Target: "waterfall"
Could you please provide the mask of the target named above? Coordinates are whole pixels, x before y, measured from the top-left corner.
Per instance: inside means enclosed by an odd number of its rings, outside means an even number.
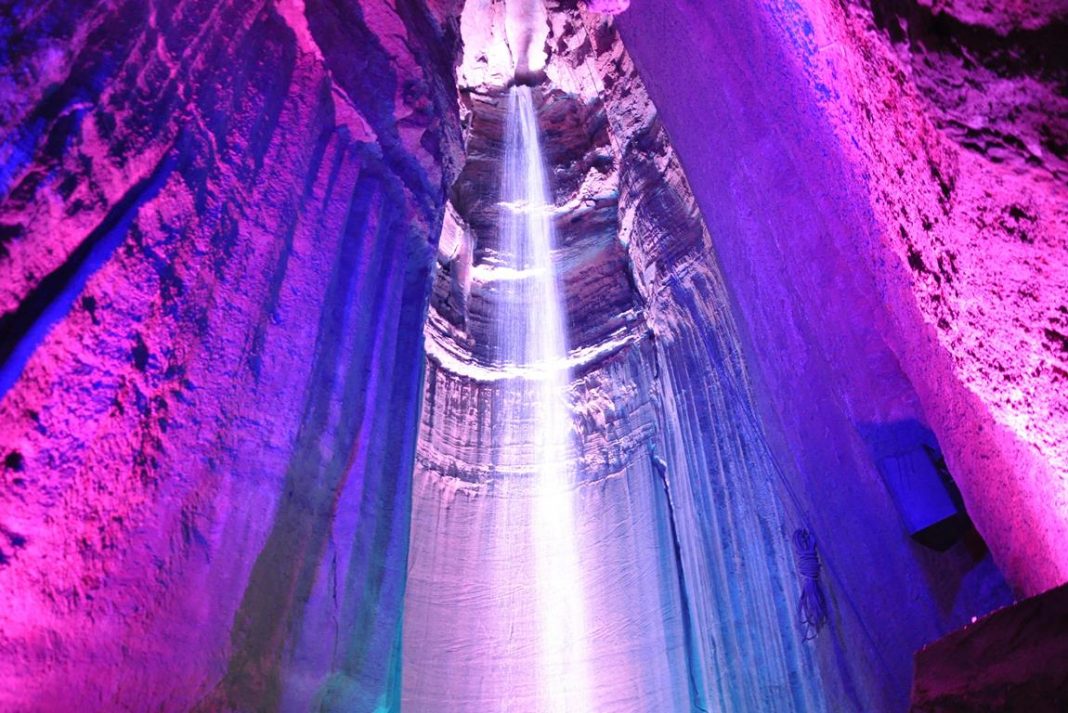
[[[545,174],[531,89],[520,85],[509,91],[501,201],[500,255],[504,266],[512,269],[512,278],[500,281],[501,294],[497,316],[500,360],[524,374],[516,387],[526,395],[533,420],[528,437],[533,446],[530,476],[529,520],[534,562],[539,626],[537,648],[540,709],[544,711],[594,711],[589,698],[590,679],[583,584],[573,500],[576,476],[572,471],[571,418],[566,400],[569,381],[568,352],[564,321],[566,311],[554,261],[553,204]]]
[[[651,373],[644,360],[648,352],[628,341],[604,359],[601,344],[569,343],[566,277],[581,279],[589,254],[557,243],[554,226],[559,217],[539,139],[536,89],[513,87],[507,97],[499,187],[493,199],[497,220],[481,222],[466,327],[481,338],[468,361],[451,360],[447,351],[435,351],[428,364],[413,492],[410,545],[403,626],[402,709],[407,713],[477,713],[488,710],[516,713],[627,713],[690,710],[690,685],[678,569],[662,477],[653,471],[647,444],[654,432]]]

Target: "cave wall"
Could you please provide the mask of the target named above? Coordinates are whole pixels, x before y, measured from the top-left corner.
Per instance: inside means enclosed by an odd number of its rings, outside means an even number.
[[[662,621],[672,647],[684,646],[689,674],[689,707],[725,710],[897,710],[906,704],[914,649],[1010,598],[1009,589],[979,541],[966,542],[941,556],[911,544],[875,467],[873,450],[921,417],[912,389],[888,354],[868,350],[884,381],[871,388],[884,400],[902,405],[883,429],[857,430],[852,457],[861,475],[826,485],[799,478],[797,460],[835,453],[834,435],[849,432],[829,414],[817,426],[838,425],[807,444],[792,430],[787,451],[760,419],[761,375],[745,342],[747,313],[732,300],[730,273],[721,272],[716,234],[705,230],[697,203],[657,110],[609,19],[563,3],[550,14],[548,81],[542,119],[560,205],[561,260],[577,369],[569,396],[586,473],[597,489],[575,494],[582,511],[600,507],[605,519],[581,531],[598,545],[584,552],[587,579],[602,596],[617,593],[597,551],[628,530],[627,520],[616,516],[622,502],[634,528],[656,517],[670,525],[653,537],[674,550],[674,568],[633,567],[628,583],[631,617],[658,623],[641,594],[674,570],[683,622]],[[529,669],[511,670],[509,656],[492,655],[487,662],[464,651],[524,649],[523,606],[495,610],[497,595],[520,603],[526,551],[501,536],[515,522],[493,514],[502,488],[494,457],[503,409],[491,348],[494,305],[479,265],[493,258],[495,167],[499,163],[500,108],[485,84],[508,77],[493,65],[509,55],[489,50],[477,67],[460,67],[475,86],[466,113],[467,164],[453,192],[427,325],[427,372],[416,464],[411,571],[405,633],[405,701],[422,711],[443,691],[457,710],[475,709],[499,695],[498,681],[511,681],[523,695],[537,684]],[[796,621],[797,575],[788,539],[798,526],[816,531],[833,621],[815,642],[799,642]],[[602,658],[596,670],[629,671],[612,690],[632,696],[604,703],[625,709],[656,698],[660,660],[636,668],[634,654]],[[796,206],[794,194],[781,190],[744,210],[775,215]],[[833,393],[838,386],[823,373],[803,398]],[[667,503],[642,489],[650,478],[663,478]],[[463,563],[475,557],[494,564],[496,571],[466,570]],[[616,626],[638,642],[642,634],[626,616]],[[491,28],[473,27],[484,40],[478,47],[493,45]],[[765,349],[755,359],[781,356]],[[878,322],[863,328],[879,334]]]
[[[422,364],[420,332],[436,238],[459,147],[453,68],[458,39],[452,2],[142,2],[5,2],[0,19],[0,457],[0,708],[13,711],[166,710],[373,709],[394,699],[408,523],[408,489]]]
[[[500,266],[515,258],[502,246],[500,201],[508,94],[502,73],[473,57],[486,55],[489,42],[469,42],[475,35],[505,37],[500,3],[470,4],[464,10],[465,59],[459,78],[498,77],[502,83],[461,85],[466,162],[451,192],[425,331],[427,360],[414,475],[409,574],[405,605],[402,703],[405,711],[484,711],[506,704],[518,710],[685,710],[689,708],[688,655],[667,504],[648,452],[655,430],[650,361],[652,355],[625,250],[618,240],[617,165],[602,102],[594,95],[582,97],[545,84],[532,90],[555,201],[556,266],[567,313],[566,337],[573,371],[566,395],[573,444],[562,467],[574,480],[548,513],[570,554],[546,563],[544,543],[551,537],[537,513],[545,498],[533,438],[540,427],[537,383],[516,376],[501,315],[518,311]],[[547,610],[575,636],[574,649],[561,650],[547,643]],[[567,615],[582,610],[581,634]]]
[[[320,0],[257,2],[10,2],[0,9],[0,576],[0,708],[16,710],[137,709],[148,699],[161,709],[388,708],[397,704],[411,469],[430,411],[419,412],[427,290],[449,286],[432,272],[447,193],[460,169],[460,120],[471,108],[457,105],[458,3]],[[704,672],[696,686],[724,706],[755,706],[739,660],[759,668],[768,690],[801,676],[833,709],[888,710],[903,706],[913,649],[1010,597],[992,560],[974,537],[941,555],[909,542],[873,460],[902,427],[937,437],[980,532],[1018,592],[1035,592],[1066,579],[1066,358],[1063,13],[1055,4],[991,9],[967,2],[636,3],[614,21],[635,63],[625,56],[609,20],[562,2],[549,24],[549,78],[608,125],[592,153],[556,157],[571,191],[609,154],[618,197],[577,206],[576,236],[606,229],[621,240],[574,244],[576,306],[592,306],[575,339],[613,344],[572,387],[594,471],[634,474],[652,504],[674,483],[679,511],[649,510],[652,539],[672,540],[668,521],[683,523],[683,552],[656,577],[687,572],[665,601],[706,623],[701,645],[665,625],[666,650]],[[833,619],[826,636],[790,649],[793,587],[786,536],[799,525],[817,533]],[[755,506],[767,551],[734,541],[735,513]],[[724,590],[717,581],[764,581],[775,593],[769,608],[753,614],[748,584]],[[442,454],[425,450],[420,468],[439,468]],[[777,659],[760,647],[782,635]]]
[[[755,414],[740,338],[713,243],[670,137],[621,37],[609,17],[561,3],[551,18],[549,79],[556,85],[603,103],[617,165],[617,241],[626,250],[628,273],[640,305],[636,326],[643,348],[630,354],[643,378],[631,380],[640,393],[648,391],[653,470],[664,482],[673,534],[689,662],[690,710],[845,710],[853,704],[841,670],[820,671],[816,647],[803,641],[796,620],[797,569],[788,539],[795,527],[803,526],[780,487],[778,468]],[[607,414],[627,420],[638,418],[618,396]],[[587,310],[605,309],[601,291],[595,305]]]
[[[1011,597],[982,543],[971,536],[941,555],[910,542],[874,461],[904,435],[940,446],[976,527],[1016,593],[1035,593],[1065,580],[1068,566],[1063,545],[1068,528],[1065,316],[1068,304],[1062,99],[1045,101],[1064,87],[1064,62],[1040,38],[1064,33],[1063,15],[1053,5],[985,11],[970,3],[670,3],[635,3],[615,20],[694,188],[729,289],[762,421],[804,521],[817,535],[836,611],[831,634],[845,637],[820,653],[824,671],[863,658],[869,671],[852,676],[860,699],[882,700],[879,709],[902,709],[910,672],[910,650]]]
[[[620,18],[621,30],[649,84],[712,227],[764,386],[766,410],[780,432],[816,435],[828,425],[814,411],[828,406],[851,429],[916,417],[935,430],[975,520],[1015,587],[1034,593],[1064,581],[1068,568],[1063,547],[1067,519],[1065,477],[1065,269],[1062,99],[1045,100],[1065,85],[1063,46],[1051,47],[1041,38],[1064,35],[1064,17],[1055,4],[984,11],[968,2],[937,4],[886,3],[833,5],[813,2],[753,8],[743,2],[711,10],[694,3],[677,3],[661,14],[639,4]],[[834,456],[813,459],[803,472],[834,470]],[[851,439],[835,437],[837,450],[844,450]],[[801,436],[791,446],[818,439]]]

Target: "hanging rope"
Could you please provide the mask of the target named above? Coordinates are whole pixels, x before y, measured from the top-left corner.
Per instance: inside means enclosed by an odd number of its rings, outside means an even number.
[[[798,615],[800,627],[804,640],[808,641],[816,638],[820,630],[827,622],[827,612],[826,601],[819,582],[820,564],[814,537],[805,529],[796,529],[792,536],[798,568],[802,581]]]

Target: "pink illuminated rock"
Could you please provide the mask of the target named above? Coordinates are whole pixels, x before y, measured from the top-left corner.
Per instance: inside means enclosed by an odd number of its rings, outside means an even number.
[[[902,58],[894,4],[847,12],[811,1],[775,17],[740,6],[642,17],[642,6],[620,20],[670,129],[681,131],[681,153],[702,202],[767,388],[768,409],[786,432],[800,434],[810,420],[811,404],[833,398],[842,417],[856,426],[916,415],[937,434],[973,517],[1015,586],[1034,593],[1068,578],[1068,407],[1065,399],[1068,359],[1061,336],[1068,296],[1067,200],[1056,150],[1042,151],[1043,161],[993,153],[954,130],[961,107],[934,98],[920,69],[909,70],[910,57],[947,83],[968,84],[973,73],[988,73],[1043,103],[1041,115],[1015,112],[995,134],[1020,136],[1011,145],[1027,145],[1026,135],[1046,132],[1054,148],[1065,134],[1053,104],[1039,99],[1059,75],[992,56],[953,75],[949,61],[992,32],[1011,56],[1014,41],[1030,48],[1028,37],[1007,35],[977,27],[941,38],[922,36],[923,26],[900,20],[912,37]],[[743,46],[737,36],[767,40],[740,71],[722,59]],[[827,395],[807,404],[791,396],[798,383],[836,383]],[[1054,33],[1064,20],[1030,14],[1027,23]],[[957,21],[946,6],[937,17],[951,29]],[[774,204],[779,195],[782,208],[764,209],[754,222],[753,206]],[[786,436],[796,453],[807,449],[796,436]],[[834,461],[817,457],[812,474]],[[794,316],[786,323],[780,315],[787,304]],[[784,111],[802,119],[783,123]]]
[[[586,6],[590,12],[599,14],[616,15],[626,10],[629,6],[631,0],[587,0]]]
[[[891,711],[905,708],[913,651],[1012,598],[1008,586],[1032,594],[1068,579],[1068,142],[1063,3],[962,0],[621,1],[281,0],[263,2],[45,0],[0,11],[0,76],[0,710],[310,710],[434,712],[532,707],[545,684],[527,644],[539,636],[537,558],[525,484],[499,476],[532,456],[529,443],[501,441],[529,425],[529,399],[495,373],[494,269],[505,88],[522,62],[532,82],[552,186],[573,373],[566,398],[582,481],[570,501],[589,616],[591,689],[601,711]],[[875,463],[919,442],[940,447],[977,528],[943,554],[913,544]],[[799,526],[815,534],[831,619],[820,638],[802,643],[795,621],[799,584],[788,537]]]
[[[393,3],[271,2],[178,2],[163,5],[121,1],[18,4],[2,12],[5,58],[0,75],[0,599],[0,708],[11,711],[308,709],[314,700],[366,711],[388,694],[406,555],[408,483],[421,363],[419,332],[437,229],[458,145],[449,3],[435,3],[398,12]]]
[[[857,708],[901,709],[908,680],[906,653],[1005,597],[981,550],[963,545],[937,557],[895,544],[892,508],[871,457],[893,445],[896,424],[926,424],[940,444],[972,518],[1013,587],[1035,593],[1068,577],[1068,418],[1066,357],[1060,338],[1068,296],[1065,191],[1055,150],[1036,164],[1017,151],[1002,155],[973,146],[951,127],[956,104],[934,102],[922,74],[966,87],[975,74],[995,75],[1039,102],[1049,88],[1039,68],[962,58],[974,34],[951,17],[904,48],[898,32],[879,22],[912,4],[837,5],[815,1],[762,7],[747,3],[634,5],[616,21],[671,135],[709,226],[739,320],[762,414],[781,462],[796,470],[793,486],[821,545],[821,555],[857,614],[855,640],[869,640],[870,672],[855,680],[894,682],[873,689],[885,702]],[[1000,118],[1002,134],[1031,134],[1036,116],[1025,111]],[[1048,125],[1053,147],[1063,141],[1054,102]],[[1056,33],[1063,20],[1033,17],[1028,22]],[[890,623],[906,609],[916,615],[908,627]],[[824,665],[842,665],[828,646]],[[902,20],[910,33],[923,29]]]
[[[926,646],[917,653],[915,663],[916,673],[912,691],[910,713],[970,713],[987,710],[1060,711],[1068,707],[1068,641],[1063,632],[1068,631],[1068,586],[1062,586],[999,610]]]

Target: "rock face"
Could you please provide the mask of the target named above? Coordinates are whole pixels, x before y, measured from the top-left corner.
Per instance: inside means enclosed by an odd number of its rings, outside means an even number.
[[[1063,66],[1052,60],[1034,73],[1014,57],[1026,32],[1060,33],[1064,13],[1042,3],[1016,15],[963,2],[897,6],[896,16],[931,16],[933,24],[887,20],[886,8],[862,4],[718,2],[634,5],[616,20],[691,180],[732,296],[763,423],[808,522],[860,628],[838,660],[867,658],[872,670],[855,680],[883,680],[884,709],[902,709],[908,670],[898,653],[919,646],[940,628],[959,624],[1001,597],[988,562],[964,543],[938,558],[902,541],[874,461],[901,433],[927,428],[936,436],[974,522],[1015,589],[1037,593],[1068,577],[1066,501],[1066,357],[1061,337],[1068,301],[1065,190],[1054,148],[1019,151],[1034,136],[1049,132],[1051,148],[1064,142],[1056,100],[1042,114],[993,111],[982,141],[959,128],[975,114],[942,91],[949,85],[978,101],[975,76],[998,77],[997,93],[984,92],[985,100],[996,104],[1011,94],[1039,97],[1059,83]],[[966,47],[977,37],[996,44],[994,54],[973,56]],[[913,618],[908,627],[892,621],[907,608]]]
[[[1032,161],[986,150],[954,128],[973,110],[932,94],[931,77],[938,75],[943,85],[972,86],[977,75],[997,76],[1001,87],[1034,97],[1063,83],[1062,66],[1055,62],[1032,78],[1019,54],[1021,38],[1009,30],[1058,34],[1064,16],[1053,7],[991,15],[968,2],[940,4],[932,11],[936,37],[924,35],[924,24],[888,19],[886,8],[838,7],[814,2],[757,10],[741,2],[706,12],[687,4],[655,16],[638,5],[620,19],[621,27],[693,181],[739,310],[763,392],[764,412],[792,453],[800,454],[812,494],[828,470],[855,474],[859,467],[849,452],[866,449],[853,430],[912,418],[929,425],[940,441],[973,518],[1016,588],[1033,593],[1062,582],[1068,574],[1065,474],[1068,460],[1065,352],[1061,337],[1066,307],[1065,189],[1056,156],[1027,137],[1048,133],[1051,148],[1064,142],[1055,101],[1041,121],[1021,110],[1019,124],[990,111],[1008,145],[1033,143]],[[971,56],[965,45],[976,35],[997,43],[993,57]],[[677,90],[679,71],[689,78],[684,92]],[[770,208],[772,194],[784,199]]]
[[[530,633],[529,536],[509,515],[523,501],[499,471],[498,425],[523,418],[523,398],[509,402],[494,373],[494,296],[483,276],[494,255],[505,86],[522,54],[525,81],[540,81],[537,105],[555,197],[573,376],[568,395],[583,482],[574,499],[592,633],[592,689],[602,710],[902,710],[915,649],[1012,598],[994,560],[1018,592],[1033,593],[1068,580],[1068,278],[1064,8],[1055,3],[863,2],[548,2],[545,8],[486,0],[452,0],[47,1],[0,8],[0,321],[0,708],[7,710],[398,710],[495,709],[504,696],[537,701],[535,677],[510,645]],[[911,543],[876,465],[881,457],[916,444],[940,447],[993,560],[975,531],[944,554]],[[802,642],[794,617],[800,583],[788,536],[801,526],[815,533],[831,620],[816,641]]]
[[[1049,173],[1062,185],[1068,177],[1068,101],[1063,90],[1068,84],[1068,6],[1061,2],[1000,3],[996,5],[972,1],[926,2],[891,0],[873,2],[869,13],[860,13],[858,18],[873,25],[889,43],[926,107],[930,123],[952,141],[1000,166],[1027,173],[1029,168],[1039,169],[1034,175],[1044,181]]]
[[[1068,586],[1062,586],[997,611],[922,648],[916,655],[916,673],[912,690],[910,713],[945,713],[1016,710],[1041,711],[1060,711],[1068,707],[1068,640],[1063,634],[1068,628]]]
[[[568,406],[576,446],[564,470],[575,473],[575,485],[553,506],[554,529],[564,531],[576,563],[555,563],[558,576],[541,565],[541,547],[547,534],[538,524],[539,493],[536,447],[538,383],[511,376],[499,338],[510,292],[494,276],[494,264],[510,263],[500,240],[502,213],[499,203],[506,95],[468,93],[467,162],[453,190],[451,218],[439,246],[439,265],[427,326],[427,367],[413,491],[411,550],[404,625],[403,708],[410,711],[480,711],[496,709],[506,700],[518,710],[684,710],[690,707],[688,645],[667,500],[649,454],[656,432],[651,373],[654,355],[624,246],[618,241],[618,176],[604,104],[551,89],[538,91],[536,105],[555,195],[558,279],[569,317],[566,332],[573,364]],[[545,591],[546,578],[571,595],[555,607],[560,618],[576,599],[588,625],[574,643],[583,650],[575,661],[568,652],[550,651],[542,635],[545,610],[555,593]]]
[[[182,1],[157,4],[134,1],[8,4],[0,16],[4,40],[0,206],[0,359],[0,709],[25,711],[290,709],[369,710],[392,699],[407,545],[409,485],[419,395],[421,330],[433,250],[459,147],[453,69],[458,29],[451,5],[317,0],[254,3]]]
[[[939,560],[910,548],[890,496],[873,474],[875,454],[861,453],[870,480],[847,486],[826,512],[814,508],[826,487],[796,493],[800,480],[788,453],[775,458],[759,423],[727,288],[689,186],[644,87],[609,21],[578,9],[554,7],[546,43],[549,55],[539,109],[558,206],[558,263],[568,304],[574,373],[569,396],[583,486],[575,489],[577,536],[590,619],[607,623],[588,634],[594,694],[605,710],[760,710],[892,710],[905,704],[913,649],[1009,596],[988,556],[962,545]],[[403,700],[410,711],[433,710],[436,700],[448,700],[450,710],[482,710],[506,696],[522,709],[548,709],[537,694],[534,561],[530,540],[511,473],[500,467],[502,431],[514,406],[494,355],[495,293],[487,279],[496,251],[503,101],[491,82],[507,76],[506,32],[493,29],[504,13],[485,3],[463,13],[464,36],[478,34],[480,52],[462,65],[467,163],[453,188],[426,329],[427,371],[415,476],[409,580],[405,607]],[[796,527],[817,527],[835,631],[813,644],[802,643],[795,621],[798,581],[788,536]],[[893,618],[879,617],[904,595],[912,604]],[[845,519],[853,539],[844,543],[829,524]],[[633,548],[640,542],[655,543],[660,556],[646,558]],[[887,435],[871,432],[872,445],[887,448]],[[854,564],[879,558],[880,573]],[[884,389],[909,388],[891,375]],[[942,594],[967,576],[958,593]]]

